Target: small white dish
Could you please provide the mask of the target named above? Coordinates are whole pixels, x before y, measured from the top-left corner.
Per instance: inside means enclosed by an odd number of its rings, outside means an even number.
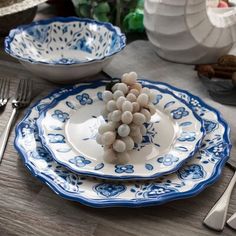
[[[10,31],[9,35],[5,40],[5,51],[12,56],[16,58],[29,70],[38,76],[54,82],[63,83],[68,83],[99,73],[110,61],[114,55],[122,50],[126,45],[126,40],[125,35],[121,33],[120,29],[109,23],[101,22],[89,19],[82,19],[75,17],[69,17],[65,18],[59,17],[38,21],[27,25],[21,26]]]
[[[55,98],[52,103],[41,114],[37,123],[39,131],[39,135],[44,146],[58,163],[77,173],[103,178],[116,179],[151,179],[176,171],[185,161],[193,156],[200,146],[204,133],[202,122],[188,106],[181,99],[177,98],[169,91],[163,90],[142,81],[143,85],[149,87],[156,96],[155,107],[156,105],[156,114],[152,116],[151,122],[146,125],[147,133],[143,138],[143,142],[130,152],[130,161],[125,165],[105,163],[103,159],[103,150],[102,146],[96,143],[96,136],[100,125],[105,122],[104,118],[99,114],[104,106],[101,96],[108,81],[98,81],[88,85],[83,85],[68,92],[59,98]]]

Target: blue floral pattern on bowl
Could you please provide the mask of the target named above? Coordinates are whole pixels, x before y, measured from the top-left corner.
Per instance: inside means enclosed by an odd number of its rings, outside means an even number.
[[[17,125],[16,132],[15,147],[20,154],[26,166],[34,176],[38,178],[46,184],[59,195],[67,199],[79,202],[92,207],[112,207],[116,206],[133,207],[140,207],[163,204],[170,201],[194,196],[202,191],[209,185],[215,182],[219,177],[230,153],[231,144],[229,138],[229,127],[216,110],[206,104],[198,98],[185,91],[177,89],[166,84],[160,83],[154,83],[159,87],[173,92],[177,96],[184,97],[188,103],[192,97],[199,102],[200,107],[207,111],[203,115],[204,119],[210,120],[219,124],[216,129],[206,135],[198,154],[193,159],[188,162],[188,166],[195,165],[202,166],[207,173],[203,178],[193,179],[189,178],[188,180],[183,179],[176,173],[156,179],[148,181],[130,182],[123,182],[116,192],[112,191],[117,187],[117,182],[109,182],[92,178],[86,178],[83,176],[74,174],[53,160],[48,159],[46,156],[39,159],[37,153],[38,148],[45,150],[39,139],[35,121],[38,117],[37,105],[42,104],[46,104],[51,102],[51,97],[57,97],[57,95],[65,93],[70,90],[57,90],[47,97],[41,100],[34,106],[30,109],[21,122]],[[214,162],[209,162],[209,158],[214,157],[215,153],[209,153],[205,155],[206,150],[209,144],[207,140],[214,141],[214,143],[224,143],[226,150],[221,158],[217,158]],[[103,187],[96,188],[99,184]],[[168,188],[170,191],[166,191]],[[118,192],[118,195],[114,194]]]
[[[152,116],[152,122],[145,124],[147,131],[140,145],[135,145],[134,151],[130,152],[131,160],[127,165],[117,165],[104,162],[102,155],[103,151],[102,146],[96,143],[96,136],[100,125],[105,122],[100,112],[104,105],[100,98],[99,94],[104,91],[107,81],[98,81],[90,84],[77,87],[60,98],[54,98],[52,104],[42,111],[40,117],[37,122],[40,138],[44,145],[56,161],[76,173],[103,178],[112,179],[146,179],[155,178],[174,171],[180,167],[186,160],[191,158],[197,150],[201,143],[204,134],[203,123],[183,101],[178,99],[171,93],[165,90],[160,89],[153,85],[148,86],[152,91],[162,98],[156,106],[159,116]],[[52,130],[55,121],[52,118],[59,110],[68,115],[66,125],[63,119],[57,125],[57,129]],[[65,137],[63,144],[56,142],[50,142],[49,135],[50,133],[61,135]],[[184,108],[184,118],[173,119],[172,114],[179,108]],[[90,161],[89,165],[78,165],[74,158],[82,155],[85,159]],[[101,163],[105,164],[100,168],[96,167]],[[170,153],[175,153],[175,156],[169,156]],[[73,104],[73,109],[71,109],[71,105],[67,104]],[[143,159],[143,162],[137,161]],[[61,119],[61,112],[59,117]]]
[[[89,19],[82,19],[75,17],[69,17],[65,18],[59,17],[46,20],[42,20],[11,30],[8,37],[5,40],[5,49],[10,55],[19,59],[33,63],[66,65],[79,64],[87,62],[91,62],[101,60],[116,54],[124,48],[126,44],[126,38],[117,27],[112,26],[110,23],[100,22]],[[58,55],[56,59],[54,55]]]

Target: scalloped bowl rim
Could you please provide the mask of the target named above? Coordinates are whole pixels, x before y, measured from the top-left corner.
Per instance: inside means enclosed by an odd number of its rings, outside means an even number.
[[[29,24],[19,26],[11,30],[10,30],[9,34],[5,38],[4,42],[5,52],[12,56],[13,57],[23,62],[26,62],[31,64],[35,64],[51,66],[66,66],[85,65],[97,62],[101,62],[112,57],[114,55],[118,53],[123,50],[126,46],[126,38],[125,34],[121,33],[120,27],[114,26],[110,23],[106,22],[102,22],[91,19],[86,18],[70,17],[52,17],[54,18],[39,20],[40,21],[35,21]],[[14,53],[15,52],[11,50],[11,44],[15,36],[32,27],[40,25],[47,25],[52,24],[57,22],[63,23],[78,22],[84,22],[101,26],[103,26],[109,30],[109,31],[113,31],[119,37],[119,41],[120,45],[119,49],[115,51],[108,55],[104,56],[101,58],[96,58],[86,61],[78,62],[64,63],[66,64],[61,63],[40,61],[37,61],[33,59],[24,58]]]

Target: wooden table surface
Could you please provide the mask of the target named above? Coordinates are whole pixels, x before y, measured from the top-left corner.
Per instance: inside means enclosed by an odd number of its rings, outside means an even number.
[[[233,173],[229,168],[225,167],[219,181],[195,197],[173,202],[160,206],[135,209],[121,208],[94,209],[60,198],[46,186],[33,177],[25,167],[14,148],[13,143],[15,133],[13,128],[11,133],[3,161],[0,167],[0,236],[20,236],[24,235],[51,236],[79,236],[83,235],[106,236],[119,236],[123,235],[130,236],[138,235],[142,236],[173,235],[183,236],[216,235],[236,235],[235,231],[227,227],[220,233],[211,230],[202,225],[202,220],[226,187]],[[218,108],[229,123],[232,130],[232,140],[233,144],[232,157],[236,155],[235,147],[236,139],[236,108],[218,104],[212,101],[204,87],[196,76],[192,66],[176,64],[161,60],[153,51],[152,46],[146,41],[135,41],[127,46],[125,50],[115,58],[105,71],[111,75],[118,76],[127,71],[136,70],[140,75],[150,79],[166,82],[178,87],[184,88],[201,97],[208,103]],[[11,79],[11,95],[14,94],[19,77],[24,76],[34,80],[34,99],[32,103],[46,95],[58,86],[40,79],[30,74],[16,61],[0,51],[0,75]],[[1,132],[10,116],[12,104],[8,103],[7,108],[0,115],[0,130]],[[228,217],[236,211],[236,188],[233,193],[229,208]],[[24,111],[18,116],[18,121],[22,118]]]

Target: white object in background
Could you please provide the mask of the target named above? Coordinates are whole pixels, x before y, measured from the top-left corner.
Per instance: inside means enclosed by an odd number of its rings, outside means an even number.
[[[228,225],[232,228],[236,230],[236,213],[234,213],[229,219],[227,222]]]
[[[223,230],[225,224],[227,213],[229,203],[232,191],[234,186],[236,182],[236,171],[224,193],[213,207],[204,220],[204,224],[213,229],[218,230],[218,231]]]
[[[159,56],[167,60],[184,63],[192,64],[215,63],[219,57],[228,53],[231,49],[236,40],[236,8],[232,7],[225,9],[220,9],[207,7],[207,0],[146,0],[144,4],[144,23],[149,40],[154,46]]]

